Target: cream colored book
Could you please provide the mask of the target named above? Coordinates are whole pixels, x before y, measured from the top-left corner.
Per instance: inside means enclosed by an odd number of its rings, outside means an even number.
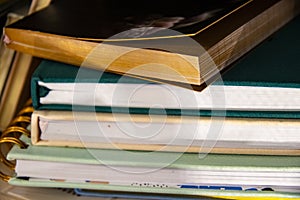
[[[31,136],[33,145],[60,146],[119,149],[140,150],[148,150],[190,152],[234,153],[249,154],[300,154],[299,147],[300,142],[298,134],[300,129],[300,124],[298,119],[272,119],[250,118],[234,118],[187,116],[153,115],[116,113],[57,111],[50,110],[48,111],[34,111],[32,116],[31,127],[32,131]]]

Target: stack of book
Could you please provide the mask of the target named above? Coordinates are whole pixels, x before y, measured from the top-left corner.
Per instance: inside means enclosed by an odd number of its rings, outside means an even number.
[[[8,47],[43,58],[31,78],[31,94],[34,111],[31,117],[30,136],[25,128],[28,121],[19,123],[25,135],[14,140],[10,132],[3,132],[1,143],[10,142],[18,144],[12,147],[4,161],[11,166],[11,160],[16,160],[15,177],[2,176],[11,184],[19,186],[73,188],[79,195],[163,199],[177,198],[181,199],[216,198],[234,199],[255,197],[288,199],[299,198],[300,180],[300,125],[299,116],[300,80],[298,75],[299,29],[300,17],[293,19],[299,9],[295,0],[248,1],[244,0],[207,3],[203,1],[181,3],[182,13],[172,8],[179,7],[175,3],[144,6],[134,14],[131,6],[137,2],[131,1],[120,3],[120,10],[111,10],[115,2],[90,0],[86,9],[77,1],[72,2],[72,10],[67,0],[54,1],[45,9],[5,28],[6,40]],[[192,36],[202,47],[193,46],[188,36]],[[107,37],[129,28],[135,28],[113,37]],[[195,54],[195,50],[201,50],[201,55]],[[99,18],[99,23],[89,20]],[[74,20],[83,26],[75,26]],[[115,14],[104,12],[109,9]],[[266,40],[274,31],[278,31]],[[97,12],[100,7],[103,12]],[[223,76],[218,76],[220,70]],[[191,45],[184,47],[184,43]]]

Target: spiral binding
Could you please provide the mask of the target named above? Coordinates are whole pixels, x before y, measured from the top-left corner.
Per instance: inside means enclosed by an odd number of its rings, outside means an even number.
[[[0,139],[0,159],[2,163],[11,169],[14,170],[15,166],[15,163],[6,159],[6,155],[2,150],[3,145],[7,145],[8,149],[10,149],[13,145],[17,145],[21,148],[26,148],[27,144],[23,142],[23,141],[19,139],[21,135],[25,135],[29,137],[30,137],[30,131],[26,128],[30,125],[31,119],[31,115],[33,111],[32,102],[30,98],[25,104],[23,108],[19,111],[16,116],[11,122],[7,128],[2,132]],[[12,177],[0,171],[0,178],[3,180],[7,182]]]

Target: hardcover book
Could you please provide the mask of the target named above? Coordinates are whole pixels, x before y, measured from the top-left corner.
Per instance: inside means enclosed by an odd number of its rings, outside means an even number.
[[[103,112],[128,112],[138,114],[148,114],[149,112],[159,114],[209,116],[214,115],[225,115],[231,117],[290,118],[299,118],[300,102],[300,80],[298,74],[299,69],[298,53],[300,49],[300,45],[298,41],[300,17],[297,17],[289,23],[234,64],[232,68],[225,73],[222,78],[209,86],[201,92],[194,91],[179,87],[163,84],[158,84],[147,81],[106,72],[78,67],[62,63],[45,60],[39,65],[32,78],[31,87],[33,105],[36,110],[77,110]],[[223,112],[208,112],[214,110],[223,110]]]
[[[47,8],[5,28],[5,40],[8,47],[39,57],[55,60],[79,66],[83,64],[91,68],[105,70],[116,73],[155,81],[181,85],[192,89],[201,90],[215,78],[217,74],[270,35],[295,16],[298,11],[297,0],[270,0],[266,1],[254,0],[207,1],[185,1],[181,2],[167,1],[153,1],[143,7],[139,1],[108,1],[90,0],[85,2],[69,0],[58,0],[53,2]]]
[[[81,188],[80,192],[100,196],[101,192],[119,194],[126,193],[133,196],[142,195],[148,195],[161,199],[165,196],[183,199],[197,199],[202,197],[210,199],[216,198],[235,199],[245,198],[274,199],[280,199],[299,198],[298,189],[299,158],[294,156],[274,156],[236,155],[200,154],[165,152],[131,151],[60,147],[50,147],[33,146],[27,136],[31,134],[25,128],[30,121],[29,114],[33,110],[26,106],[11,126],[19,128],[18,135],[25,134],[19,138],[14,129],[8,130],[1,135],[0,142],[15,144],[5,159],[6,154],[1,147],[1,156],[2,164],[16,170],[14,174],[8,175],[3,173],[1,165],[0,178],[15,186],[61,188],[70,191],[66,188]],[[46,192],[52,192],[40,188],[39,193],[34,193],[41,198],[47,198]],[[17,187],[18,191],[14,191],[15,195],[22,195],[22,191],[27,192],[31,190]],[[24,195],[22,199],[30,196]],[[16,160],[16,168],[13,160]],[[29,199],[34,198],[31,194]]]
[[[71,148],[61,147],[46,147],[32,146],[25,137],[20,138],[29,145],[26,149],[21,149],[15,145],[9,153],[8,159],[17,159],[16,170],[16,177],[9,180],[9,184],[24,186],[57,187],[71,188],[78,187],[84,189],[94,189],[110,191],[144,192],[148,193],[167,194],[206,196],[218,197],[223,196],[256,195],[261,197],[265,195],[273,197],[298,197],[297,192],[299,177],[299,157],[287,156],[264,156],[242,155],[225,155],[209,154],[203,158],[199,158],[199,154],[191,154],[189,153],[181,154],[162,152],[143,152],[112,150]],[[175,160],[169,163],[170,158]],[[263,188],[269,190],[264,192]]]
[[[156,115],[105,113],[61,111],[50,110],[48,111],[34,111],[32,116],[31,127],[32,130],[31,137],[33,145],[62,146],[117,149],[134,150],[166,151],[185,152],[201,152],[238,154],[260,154],[283,155],[300,155],[299,146],[300,142],[298,134],[300,129],[299,119],[277,119],[245,118],[182,116],[172,116]]]

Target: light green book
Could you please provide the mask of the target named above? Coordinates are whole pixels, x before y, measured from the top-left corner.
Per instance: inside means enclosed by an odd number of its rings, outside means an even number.
[[[34,146],[30,145],[28,138],[23,137],[22,140],[26,141],[29,145],[26,149],[21,149],[15,145],[6,157],[10,160],[16,159],[16,177],[9,180],[9,184],[26,186],[57,187],[91,189],[114,191],[143,192],[150,193],[177,194],[194,195],[220,197],[238,196],[251,197],[251,196],[287,198],[292,197],[300,197],[296,192],[299,191],[300,171],[300,157],[286,156],[264,156],[242,155],[223,155],[213,154],[201,155],[195,153],[145,152],[114,150],[91,149],[59,147],[54,147]],[[275,191],[260,191],[273,189]]]

